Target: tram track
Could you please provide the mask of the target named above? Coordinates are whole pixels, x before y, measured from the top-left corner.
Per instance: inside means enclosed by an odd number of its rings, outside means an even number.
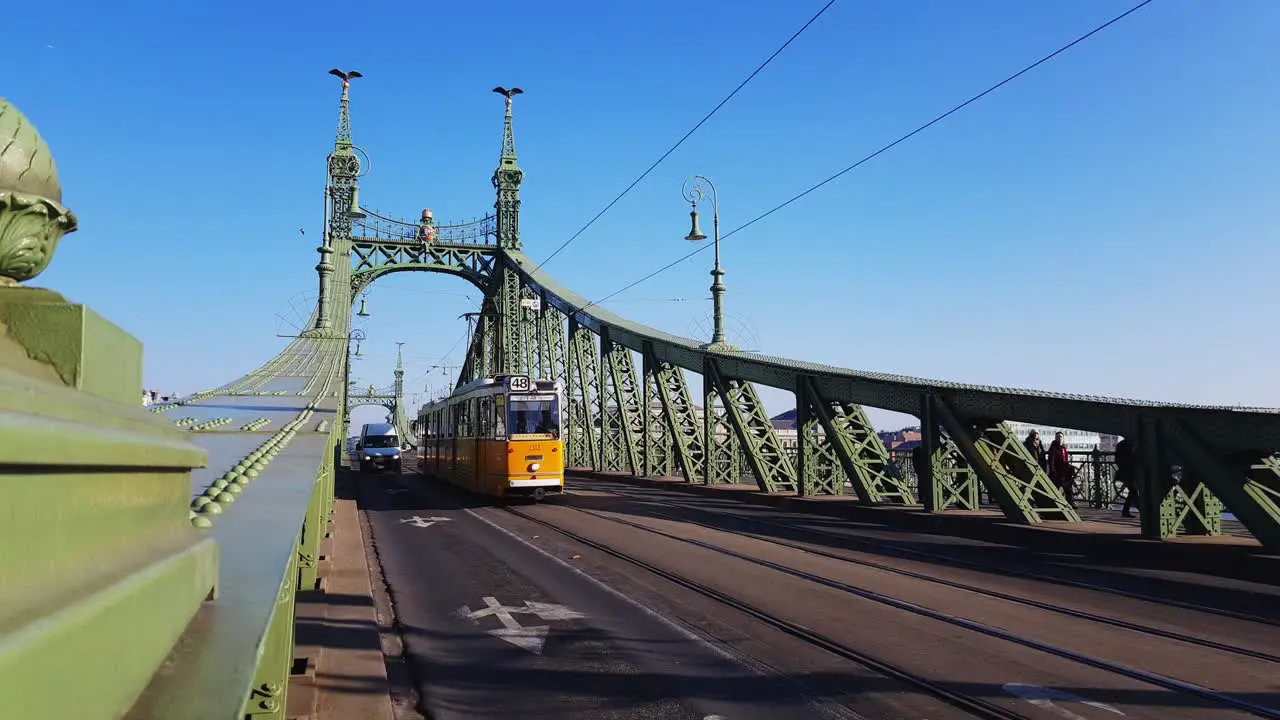
[[[1000,628],[928,608],[897,598],[701,541],[687,538],[585,508],[564,505],[569,509],[606,521],[686,544],[769,569],[918,616],[931,619],[1164,689],[1192,696],[1260,717],[1280,720],[1280,710],[1262,706],[1234,696],[1180,680],[1130,667],[1016,634]],[[642,568],[672,582],[758,619],[767,624],[842,657],[916,686],[952,704],[984,717],[1023,717],[985,700],[960,694],[900,667],[887,663],[856,649],[835,642],[791,622],[683,576],[670,572],[638,558],[511,507],[505,507],[507,512],[550,529],[572,540]],[[684,519],[668,518],[678,522],[690,522]],[[713,528],[731,534],[744,535]]]
[[[509,506],[504,506],[503,510],[524,520],[542,526],[575,542],[631,564],[667,581],[738,611],[790,636],[888,677],[904,682],[971,714],[975,717],[993,720],[1030,720],[1029,717],[981,698],[958,692],[903,668],[836,641],[746,602],[679,574],[666,570],[639,558],[573,532]]]
[[[1280,628],[1280,619],[1162,597],[1076,580],[984,563],[948,554],[931,552],[908,547],[889,539],[871,540],[809,528],[801,528],[774,521],[717,509],[710,509],[684,504],[682,508],[700,513],[725,517],[800,534],[837,540],[844,545],[868,548],[882,555],[887,548],[905,557],[901,559],[917,558],[929,561],[940,561],[961,568],[984,572],[997,572],[1001,575],[1094,592],[1207,614],[1229,619]],[[619,491],[615,488],[588,478],[574,477],[577,481],[587,480],[589,489],[631,500],[652,502],[653,498]],[[668,519],[686,522],[730,534],[751,535],[705,523],[667,516]],[[788,543],[772,536],[755,538],[782,544]],[[1280,656],[1265,656],[1271,662],[1280,662]],[[853,547],[847,547],[851,552],[859,552]]]
[[[1273,654],[1141,624],[1016,595],[959,581],[951,580],[870,560],[852,557],[839,553],[812,547],[803,543],[782,539],[772,536],[730,529],[650,509],[651,515],[675,522],[685,523],[713,531],[770,543],[809,554],[939,585],[1087,621],[1262,661],[1280,664],[1280,655]],[[780,524],[732,514],[695,509],[699,512],[719,514],[765,525],[794,530]],[[573,509],[610,520],[618,519],[600,515],[595,511],[570,505]],[[1161,602],[1150,597],[1150,602]],[[618,497],[630,498],[617,493]]]

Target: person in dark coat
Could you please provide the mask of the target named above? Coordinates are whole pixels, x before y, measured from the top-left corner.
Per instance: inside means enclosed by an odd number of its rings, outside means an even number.
[[[1071,465],[1063,433],[1058,431],[1048,450],[1048,473],[1051,480],[1061,488],[1065,498],[1069,504],[1074,504],[1074,491],[1073,482],[1075,474],[1075,468]]]
[[[1116,467],[1114,479],[1126,487],[1126,495],[1122,510],[1122,517],[1132,517],[1131,509],[1136,502],[1138,494],[1135,461],[1132,447],[1127,439],[1120,439],[1115,448],[1115,463]]]
[[[1024,445],[1035,460],[1042,470],[1047,470],[1047,452],[1037,430],[1032,429],[1024,441]]]

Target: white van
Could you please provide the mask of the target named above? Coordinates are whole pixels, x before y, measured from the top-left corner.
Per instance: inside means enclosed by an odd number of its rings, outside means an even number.
[[[363,426],[356,445],[356,452],[359,463],[359,468],[362,473],[368,473],[377,470],[392,470],[397,473],[401,472],[400,440],[394,426],[389,423],[370,423]]]

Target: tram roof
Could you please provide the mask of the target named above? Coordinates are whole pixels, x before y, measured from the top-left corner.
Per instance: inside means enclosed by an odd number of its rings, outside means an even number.
[[[508,379],[512,377],[530,377],[533,387],[528,393],[558,391],[561,386],[561,381],[549,379],[540,379],[515,373],[501,374],[478,379],[457,388],[452,392],[448,398],[434,401],[423,406],[424,408],[431,407],[448,400],[478,390],[500,386],[505,386]]]

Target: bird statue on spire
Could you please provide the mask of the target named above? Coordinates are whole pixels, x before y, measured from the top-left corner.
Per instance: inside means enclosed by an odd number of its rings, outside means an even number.
[[[514,95],[523,94],[523,90],[519,88],[515,88],[507,89],[501,86],[493,88],[493,92],[503,95],[506,99],[506,104],[509,109]]]
[[[329,74],[336,76],[342,79],[344,88],[350,88],[350,80],[353,79],[362,77],[361,73],[357,71],[352,71],[344,72],[339,69],[336,68],[329,70]]]

